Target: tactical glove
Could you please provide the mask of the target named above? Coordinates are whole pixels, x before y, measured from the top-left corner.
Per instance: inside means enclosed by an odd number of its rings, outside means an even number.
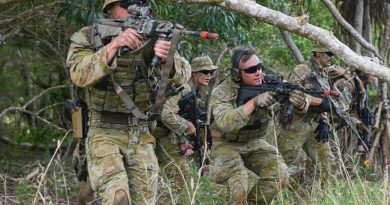
[[[306,96],[302,91],[298,90],[293,90],[293,91],[289,93],[289,101],[297,108],[301,110],[305,107],[306,103]]]
[[[275,96],[277,93],[270,91],[257,95],[258,96],[254,97],[254,102],[255,108],[265,108],[270,106],[276,102],[275,98],[272,96]]]
[[[319,133],[315,137],[318,142],[322,141],[324,143],[329,141],[329,136],[331,131],[332,131],[331,127],[327,121],[326,119],[321,119],[318,124],[317,128],[315,129],[315,133]]]
[[[344,68],[337,66],[330,66],[325,68],[325,72],[327,72],[328,76],[332,79],[342,76],[344,73],[345,75],[346,70]]]

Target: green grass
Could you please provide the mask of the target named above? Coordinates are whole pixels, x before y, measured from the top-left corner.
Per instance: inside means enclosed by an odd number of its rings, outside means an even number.
[[[348,167],[348,173],[340,171],[336,176],[332,176],[333,180],[323,180],[315,174],[302,182],[293,184],[289,189],[284,189],[275,199],[271,204],[274,205],[285,205],[298,204],[309,205],[313,204],[318,205],[366,205],[389,204],[390,192],[388,177],[379,175],[372,175],[371,170],[361,168],[358,162]],[[2,153],[0,156],[8,156],[9,157],[0,159],[3,164],[8,165],[7,168],[0,169],[0,204],[31,204],[37,192],[38,182],[47,166],[49,159],[43,159],[44,153],[32,150],[30,150],[30,155],[25,162],[19,161],[16,163],[24,166],[23,172],[20,171],[20,167],[14,165],[16,162],[9,155]],[[46,203],[59,204],[75,204],[80,185],[77,181],[73,172],[69,158],[54,157],[54,161],[51,165],[39,191],[39,201],[45,200]],[[199,205],[203,204],[207,205],[212,204],[223,204],[226,196],[226,189],[221,185],[216,184],[210,180],[207,174],[200,177],[198,169],[193,165],[190,170],[189,178],[187,181],[187,189],[184,189],[180,197],[174,194],[170,196],[177,202],[173,204],[195,204]],[[169,179],[160,178],[160,190],[167,191],[174,189],[170,186]],[[40,166],[40,174],[30,180],[22,179],[35,168]],[[10,149],[4,148],[0,152],[5,152],[10,151]],[[18,160],[22,160],[21,155],[16,155]]]

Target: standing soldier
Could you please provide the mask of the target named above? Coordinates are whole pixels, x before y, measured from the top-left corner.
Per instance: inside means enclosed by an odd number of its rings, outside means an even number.
[[[329,145],[329,135],[331,131],[327,114],[331,107],[331,103],[328,98],[313,97],[306,94],[308,100],[305,104],[304,108],[300,111],[294,112],[291,120],[287,122],[281,120],[281,131],[278,140],[278,147],[286,163],[289,167],[289,172],[290,176],[298,176],[303,174],[306,168],[308,161],[312,160],[316,162],[318,161],[322,171],[329,172],[335,161]],[[332,58],[333,54],[326,48],[317,44],[312,50],[313,56],[308,63],[301,64],[295,67],[290,73],[288,81],[294,84],[300,85],[307,89],[322,89],[318,82],[319,81],[323,82],[330,87],[328,75],[337,76],[342,76],[345,72],[344,68],[332,66]],[[312,78],[316,75],[315,79]]]
[[[189,115],[194,114],[188,112],[195,112],[199,115],[197,120],[206,121],[206,119],[201,119],[202,117],[207,116],[207,106],[205,103],[208,96],[206,91],[213,74],[217,67],[213,65],[212,60],[207,56],[194,58],[191,64],[192,75],[188,83],[183,85],[184,89],[176,95],[169,98],[163,106],[161,114],[161,122],[170,129],[170,133],[166,136],[162,137],[158,139],[157,154],[161,167],[163,167],[169,178],[173,179],[174,187],[178,191],[183,188],[185,182],[188,178],[190,163],[190,159],[189,157],[193,155],[195,146],[193,140],[199,130],[197,130],[197,125],[188,118]],[[195,100],[194,103],[185,102],[189,100]],[[187,106],[181,107],[183,103]],[[190,106],[195,104],[195,107]],[[201,163],[203,162],[197,162],[197,164]]]
[[[229,193],[229,198],[227,204],[233,204],[238,205],[247,203],[254,204],[270,204],[272,200],[278,193],[288,182],[288,174],[287,167],[282,158],[278,153],[276,147],[271,145],[265,140],[265,136],[268,125],[271,118],[269,110],[275,102],[274,96],[276,93],[270,92],[266,92],[254,97],[241,106],[237,106],[236,100],[239,88],[243,85],[252,86],[257,86],[263,84],[263,72],[264,64],[252,48],[236,48],[233,54],[231,74],[219,85],[213,90],[211,98],[212,108],[212,112],[214,119],[212,126],[213,130],[213,146],[211,152],[212,169],[210,171],[211,179],[218,183],[227,185]],[[298,94],[294,91],[289,100],[295,104],[300,106],[305,103],[305,95],[302,93]]]
[[[149,121],[134,116],[134,108],[143,114],[151,107],[152,95],[150,81],[145,77],[151,73],[148,66],[153,55],[157,55],[165,62],[170,46],[170,42],[163,40],[157,40],[154,45],[154,49],[147,46],[142,47],[145,39],[133,29],[126,29],[100,49],[96,51],[91,42],[92,26],[82,28],[71,37],[72,43],[69,50],[67,60],[67,67],[69,68],[72,81],[78,86],[86,88],[86,99],[88,107],[89,127],[88,136],[86,140],[86,149],[88,164],[88,170],[91,186],[103,199],[103,204],[154,204],[156,199],[157,179],[159,169],[157,159],[154,152],[155,140],[149,133]],[[128,6],[136,4],[147,5],[147,0],[104,0],[103,11],[108,18],[115,19],[123,19],[129,16]],[[131,111],[115,91],[117,84],[129,95],[135,105]],[[125,47],[138,52],[127,52],[117,56],[119,49]],[[175,61],[181,59],[175,57]]]

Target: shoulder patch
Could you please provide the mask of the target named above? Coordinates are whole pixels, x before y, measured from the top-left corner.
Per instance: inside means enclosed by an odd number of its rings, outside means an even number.
[[[223,90],[219,89],[217,90],[215,90],[215,92],[213,94],[216,98],[220,100],[224,98],[226,95],[226,94]]]
[[[85,27],[81,29],[77,32],[72,35],[71,37],[71,41],[79,45],[84,46],[89,46],[90,44],[92,28],[90,25],[89,27]]]

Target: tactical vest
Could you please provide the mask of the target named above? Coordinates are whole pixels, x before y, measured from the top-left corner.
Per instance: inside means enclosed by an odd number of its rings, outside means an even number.
[[[148,73],[148,67],[145,62],[143,53],[137,54],[126,54],[120,57],[117,57],[117,67],[113,72],[114,79],[126,92],[134,102],[137,107],[143,112],[152,106],[152,86],[150,81],[147,77]],[[89,109],[99,111],[106,111],[120,113],[131,113],[126,105],[114,89],[113,82],[109,74],[98,83],[90,87],[87,92],[87,102]]]
[[[225,133],[224,136],[225,139],[236,141],[247,141],[252,139],[261,138],[265,137],[267,129],[269,125],[271,118],[268,112],[270,112],[268,110],[264,109],[260,109],[255,111],[251,114],[251,117],[248,123],[237,132]],[[237,108],[236,100],[238,89],[233,96],[231,100],[232,103],[234,108]],[[233,83],[233,82],[229,80],[229,83]]]

